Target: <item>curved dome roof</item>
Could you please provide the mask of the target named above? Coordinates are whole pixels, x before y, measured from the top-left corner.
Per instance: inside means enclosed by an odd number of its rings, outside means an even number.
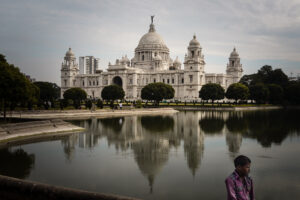
[[[130,62],[130,61],[127,56],[126,54],[125,57],[122,57],[121,62]]]
[[[166,46],[162,38],[158,33],[154,32],[150,32],[142,36],[142,38],[140,39],[138,47],[140,46],[151,45],[157,45]]]
[[[196,35],[194,35],[192,40],[190,41],[189,46],[195,46],[200,47],[200,43],[199,42],[196,38]]]
[[[75,56],[74,53],[73,53],[71,48],[68,48],[70,49],[66,52],[66,56],[69,57],[74,57]]]
[[[168,51],[170,51],[164,42],[163,38],[157,33],[156,32],[153,22],[152,24],[151,22],[149,32],[143,35],[139,42],[138,46],[137,46],[136,50],[148,50],[146,49],[157,50],[162,49]]]
[[[239,57],[239,54],[237,52],[235,46],[231,54],[230,53],[230,57]]]
[[[174,62],[174,64],[181,64],[181,63],[178,58],[178,56],[177,56]]]

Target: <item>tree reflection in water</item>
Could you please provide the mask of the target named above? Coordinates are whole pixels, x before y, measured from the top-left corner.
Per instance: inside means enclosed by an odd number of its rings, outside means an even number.
[[[203,130],[205,134],[221,134],[224,127],[224,112],[216,111],[204,111],[205,115],[199,120],[199,124],[202,131]]]
[[[34,166],[35,161],[35,157],[33,154],[29,154],[22,149],[17,149],[13,151],[12,151],[7,148],[3,148],[5,149],[0,149],[0,157],[2,161],[0,167],[0,174],[2,175],[9,176],[22,179],[27,178],[30,174],[31,170]]]
[[[245,120],[248,125],[248,131],[243,136],[257,139],[258,142],[264,147],[270,147],[273,143],[279,145],[280,145],[285,138],[290,134],[294,132],[299,132],[300,128],[300,124],[297,122],[298,118],[296,111],[286,110],[279,111],[281,112],[275,111],[267,111],[245,112],[244,115],[243,120]]]
[[[170,116],[142,116],[141,119],[141,123],[144,128],[150,131],[155,134],[155,133],[160,132],[160,133],[163,132],[173,129],[174,125],[174,119]]]

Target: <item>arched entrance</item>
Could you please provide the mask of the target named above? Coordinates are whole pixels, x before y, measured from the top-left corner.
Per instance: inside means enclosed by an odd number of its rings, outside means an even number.
[[[119,76],[115,76],[117,77],[114,77],[112,82],[114,83],[112,84],[115,84],[121,87],[122,87],[122,80]]]

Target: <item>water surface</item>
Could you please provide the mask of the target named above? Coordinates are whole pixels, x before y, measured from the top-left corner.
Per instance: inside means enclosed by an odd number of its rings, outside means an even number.
[[[300,199],[300,136],[299,111],[291,110],[274,110],[272,111],[244,111],[236,112],[204,111],[188,111],[166,116],[136,116],[101,119],[92,119],[80,121],[72,121],[72,123],[86,128],[86,132],[73,134],[58,140],[33,143],[9,147],[0,150],[0,174],[57,185],[64,186],[105,193],[111,193],[147,199],[226,199],[226,193],[224,179],[234,170],[233,159],[240,154],[245,154],[252,159],[251,175],[254,180],[256,199]]]

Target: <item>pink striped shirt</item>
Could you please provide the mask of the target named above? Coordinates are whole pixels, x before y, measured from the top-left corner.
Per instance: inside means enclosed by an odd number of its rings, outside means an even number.
[[[230,200],[254,200],[253,182],[251,178],[247,176],[243,178],[240,177],[236,171],[235,171],[225,180],[227,191],[227,199]]]

